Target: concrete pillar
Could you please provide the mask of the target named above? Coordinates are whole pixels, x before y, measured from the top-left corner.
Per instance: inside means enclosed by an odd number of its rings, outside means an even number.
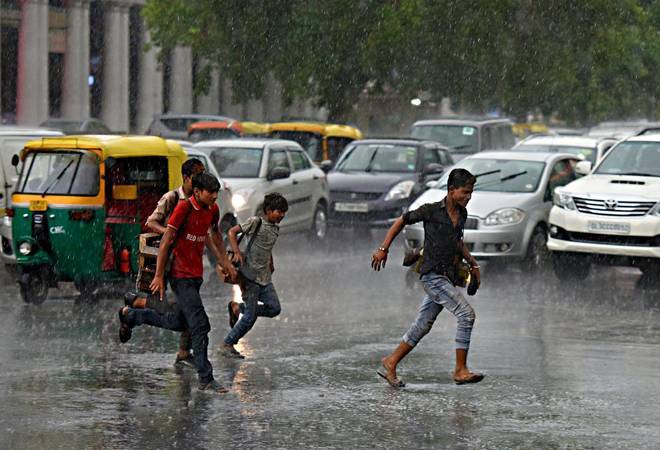
[[[223,101],[221,107],[221,109],[226,116],[238,119],[247,120],[251,120],[244,117],[242,105],[237,103],[234,103],[233,98],[233,93],[231,81],[226,78],[222,83],[222,87],[223,93],[222,97]]]
[[[90,51],[89,6],[90,0],[67,0],[67,21],[66,52],[64,58],[64,65],[62,99],[62,115],[67,118],[80,119],[90,117],[90,89],[88,84]]]
[[[172,52],[171,61],[171,73],[170,100],[169,102],[170,108],[169,112],[183,114],[192,113],[193,107],[193,82],[192,69],[193,65],[192,50],[186,47],[176,46]]]
[[[116,1],[103,2],[106,6],[105,15],[104,45],[103,64],[103,79],[102,118],[111,130],[128,132],[129,126],[129,5],[125,3]]]
[[[21,0],[21,21],[19,29],[18,61],[17,110],[17,123],[21,125],[38,125],[49,117],[49,107],[48,70],[49,66],[48,51],[48,0]]]
[[[267,78],[265,91],[263,99],[264,101],[264,121],[270,122],[279,120],[282,116],[284,112],[282,97],[281,86],[271,74]]]
[[[198,102],[198,113],[217,115],[215,114],[219,114],[220,108],[220,77],[217,69],[212,69],[210,74],[211,78],[208,93],[199,97]]]
[[[152,120],[154,115],[162,113],[163,101],[163,72],[157,57],[157,48],[151,45],[151,48],[145,52],[140,53],[139,62],[139,80],[136,133],[144,133],[147,129]],[[150,43],[150,35],[145,26],[143,37],[143,43]]]

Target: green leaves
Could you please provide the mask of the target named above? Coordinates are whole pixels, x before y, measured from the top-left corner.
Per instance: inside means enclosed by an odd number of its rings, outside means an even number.
[[[449,96],[463,108],[481,111],[496,107],[515,117],[539,109],[547,116],[557,114],[570,122],[587,122],[630,115],[655,116],[659,86],[653,76],[660,70],[660,8],[656,2],[625,0],[547,0],[541,3],[528,0],[393,0],[387,1],[365,0],[270,0],[266,2],[250,0],[148,0],[143,12],[155,43],[165,50],[181,45],[190,46],[197,57],[219,68],[224,77],[231,80],[236,102],[262,97],[269,72],[279,81],[286,101],[308,97],[329,110],[331,120],[348,120],[361,92],[394,92],[406,96],[429,91],[434,100]]]

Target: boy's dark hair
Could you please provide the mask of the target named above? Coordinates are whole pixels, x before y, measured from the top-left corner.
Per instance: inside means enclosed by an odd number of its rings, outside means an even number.
[[[474,186],[476,182],[476,177],[472,173],[465,169],[461,168],[457,168],[452,170],[449,175],[448,180],[447,189],[452,188],[450,187],[459,188],[464,187],[470,185]]]
[[[279,193],[275,192],[265,195],[264,199],[263,208],[263,212],[265,213],[269,210],[273,211],[278,210],[285,213],[288,209],[288,203],[286,199]]]
[[[182,176],[187,177],[191,177],[194,173],[196,168],[200,167],[205,168],[205,167],[201,160],[195,158],[191,158],[183,163],[181,170]]]
[[[211,174],[204,172],[202,172],[197,174],[192,177],[192,185],[193,189],[205,190],[209,192],[218,192],[220,188],[220,184],[217,178]]]

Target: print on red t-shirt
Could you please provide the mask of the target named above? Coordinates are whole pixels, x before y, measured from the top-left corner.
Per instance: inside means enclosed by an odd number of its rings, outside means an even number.
[[[177,237],[174,243],[173,260],[170,276],[174,278],[203,278],[203,255],[208,229],[219,221],[219,209],[215,202],[211,208],[204,208],[195,201],[194,197],[190,197],[189,201],[180,201],[175,208],[168,222],[168,226],[177,231]],[[181,226],[185,228],[178,231]]]

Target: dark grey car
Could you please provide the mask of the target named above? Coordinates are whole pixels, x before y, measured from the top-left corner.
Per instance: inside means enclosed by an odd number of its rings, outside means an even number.
[[[436,141],[449,148],[453,158],[457,162],[467,156],[478,152],[490,150],[507,150],[513,147],[515,143],[511,120],[504,118],[474,117],[452,117],[429,120],[421,120],[414,123],[410,131],[412,137],[416,138]]]
[[[331,202],[329,214],[330,225],[344,226],[387,227],[405,211],[413,200],[427,188],[427,183],[438,179],[447,168],[453,165],[453,160],[447,149],[436,142],[407,139],[370,139],[355,141],[348,145],[342,154],[335,167],[328,175]]]

